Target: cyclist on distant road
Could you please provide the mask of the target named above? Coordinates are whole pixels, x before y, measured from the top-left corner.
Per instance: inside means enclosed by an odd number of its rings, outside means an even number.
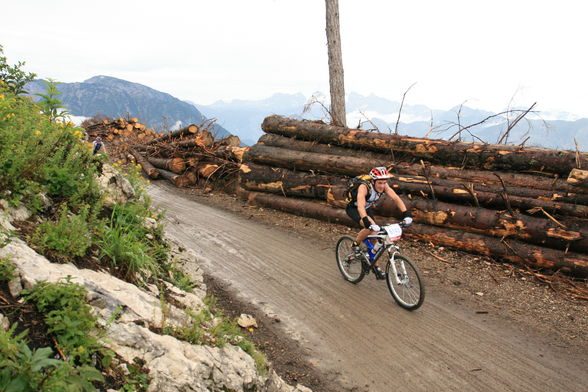
[[[346,212],[351,219],[363,227],[353,243],[353,250],[357,256],[361,256],[359,244],[369,236],[379,233],[380,229],[375,220],[372,208],[384,193],[397,204],[396,205],[403,215],[403,221],[406,225],[410,225],[413,220],[404,203],[396,193],[389,185],[387,181],[391,177],[388,171],[385,167],[375,167],[370,171],[368,179],[362,182],[356,187],[351,189],[350,200],[347,205]],[[385,274],[383,270],[376,263],[377,279],[385,279]]]
[[[101,148],[102,148],[103,144],[102,140],[100,136],[99,136],[94,140],[93,145],[93,155],[96,155]]]

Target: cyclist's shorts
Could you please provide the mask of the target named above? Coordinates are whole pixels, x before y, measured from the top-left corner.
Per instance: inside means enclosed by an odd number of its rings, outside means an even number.
[[[360,222],[360,216],[358,211],[357,206],[355,206],[351,203],[349,203],[346,208],[346,212],[349,217],[358,224],[363,227],[363,226]],[[367,215],[373,219],[375,222],[375,218],[371,207],[366,210]]]

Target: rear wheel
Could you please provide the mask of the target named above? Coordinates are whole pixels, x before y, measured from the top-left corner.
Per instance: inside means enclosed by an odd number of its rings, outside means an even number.
[[[395,255],[394,258],[391,258],[386,267],[386,279],[389,290],[396,302],[402,307],[412,311],[418,309],[423,303],[425,296],[425,290],[418,270],[408,258],[400,255]]]
[[[359,283],[364,278],[365,274],[361,258],[355,256],[352,246],[354,240],[349,237],[341,237],[338,242],[336,248],[336,255],[338,267],[345,280],[355,284]]]

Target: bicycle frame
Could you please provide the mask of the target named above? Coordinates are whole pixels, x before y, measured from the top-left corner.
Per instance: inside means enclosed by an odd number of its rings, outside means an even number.
[[[406,283],[407,273],[404,263],[402,263],[402,271],[398,271],[396,263],[394,261],[396,256],[400,251],[400,247],[393,243],[385,245],[386,235],[371,235],[362,241],[366,244],[368,251],[367,253],[370,259],[370,264],[373,265],[386,250],[390,255],[390,262],[393,274],[398,284]],[[374,254],[373,252],[374,246],[371,241],[376,240],[381,246]]]

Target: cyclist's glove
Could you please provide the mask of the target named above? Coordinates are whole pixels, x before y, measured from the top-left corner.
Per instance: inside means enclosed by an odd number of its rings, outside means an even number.
[[[369,227],[373,232],[380,232],[381,229],[379,225],[374,224]]]
[[[413,219],[410,215],[409,211],[408,210],[403,212],[403,224],[404,222],[405,226],[409,226],[412,224],[413,220]]]

